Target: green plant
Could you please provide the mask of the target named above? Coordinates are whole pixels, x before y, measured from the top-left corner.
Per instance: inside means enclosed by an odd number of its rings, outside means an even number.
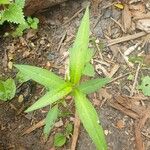
[[[67,139],[72,132],[73,128],[73,127],[71,123],[68,123],[65,129],[64,133],[56,133],[54,137],[54,146],[58,147],[62,147],[66,142]]]
[[[150,76],[146,76],[142,78],[141,86],[140,84],[138,87],[138,89],[141,89],[145,96],[150,96]]]
[[[75,41],[72,48],[70,49],[69,54],[70,58],[69,59],[69,73],[66,81],[62,79],[53,73],[47,70],[37,67],[26,65],[15,65],[16,69],[17,67],[21,73],[29,79],[31,79],[46,87],[47,93],[24,112],[30,112],[39,109],[48,105],[52,106],[51,107],[50,111],[47,115],[45,122],[46,126],[48,130],[46,132],[48,136],[50,130],[48,128],[52,128],[53,123],[49,123],[55,121],[58,115],[58,108],[60,103],[60,99],[62,99],[69,94],[74,98],[75,106],[77,110],[79,116],[84,127],[95,144],[98,150],[107,150],[107,145],[105,139],[104,133],[97,114],[96,111],[86,96],[88,94],[94,92],[108,83],[111,80],[107,78],[102,78],[94,79],[84,82],[80,83],[81,76],[83,75],[83,71],[85,67],[89,62],[92,56],[89,48],[88,50],[89,36],[89,9],[87,8],[78,31]],[[63,137],[63,143],[65,141]]]
[[[11,100],[15,95],[16,90],[16,86],[14,80],[10,78],[5,81],[0,80],[0,100],[7,101],[7,100]]]
[[[16,24],[17,26],[16,30],[11,33],[12,36],[14,37],[21,36],[23,35],[23,31],[30,28],[35,29],[37,29],[37,26],[39,22],[40,21],[36,18],[27,17],[27,19],[26,20],[23,12],[23,9],[25,4],[25,0],[14,0],[16,1],[8,0],[0,0],[0,5],[2,5],[2,9],[0,11],[0,25],[2,25],[5,23],[3,22],[8,22],[12,24]]]

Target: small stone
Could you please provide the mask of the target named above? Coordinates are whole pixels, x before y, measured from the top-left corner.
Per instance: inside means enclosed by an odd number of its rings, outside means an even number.
[[[99,44],[100,40],[99,42],[99,39],[96,39],[95,42],[97,44]]]
[[[48,61],[47,60],[46,66],[49,67],[51,66],[51,63]]]
[[[107,135],[109,134],[109,131],[108,130],[104,130],[104,134]]]
[[[21,93],[21,95],[19,95],[18,100],[19,103],[22,103],[24,99],[24,97]]]
[[[8,64],[8,68],[11,69],[12,69],[13,65],[13,62],[9,61]]]
[[[59,128],[59,127],[63,126],[63,121],[61,120],[55,123],[55,127]]]

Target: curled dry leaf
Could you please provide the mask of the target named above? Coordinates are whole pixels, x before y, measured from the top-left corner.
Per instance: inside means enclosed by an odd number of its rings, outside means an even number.
[[[122,14],[122,20],[124,27],[125,32],[126,32],[130,29],[132,21],[131,20],[131,13],[129,9],[128,5],[125,4]]]
[[[130,4],[129,7],[132,13],[134,13],[135,11],[135,13],[139,12],[142,13],[146,13],[145,5],[142,3],[136,3],[138,4],[133,3],[135,4]]]
[[[150,19],[141,19],[142,20],[138,20],[136,23],[136,28],[137,28],[144,31],[148,33],[150,33]]]

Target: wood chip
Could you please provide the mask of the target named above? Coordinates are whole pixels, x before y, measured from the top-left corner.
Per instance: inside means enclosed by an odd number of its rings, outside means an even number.
[[[127,4],[125,4],[124,7],[122,14],[122,20],[124,27],[125,32],[126,32],[130,29],[132,21],[131,20],[131,13]]]
[[[109,73],[108,77],[111,78],[115,75],[113,74],[117,74],[116,73],[120,67],[118,64],[115,64],[112,68],[110,73]]]

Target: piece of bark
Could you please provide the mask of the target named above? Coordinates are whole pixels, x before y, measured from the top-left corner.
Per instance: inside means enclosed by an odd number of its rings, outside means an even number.
[[[128,5],[125,4],[122,14],[122,19],[124,27],[125,32],[126,32],[130,29],[131,25],[131,21],[132,23],[131,18],[131,13],[129,9]]]
[[[52,6],[62,3],[68,0],[26,0],[25,7],[24,11],[26,16],[36,14],[34,13],[39,13],[43,11],[45,9]]]

